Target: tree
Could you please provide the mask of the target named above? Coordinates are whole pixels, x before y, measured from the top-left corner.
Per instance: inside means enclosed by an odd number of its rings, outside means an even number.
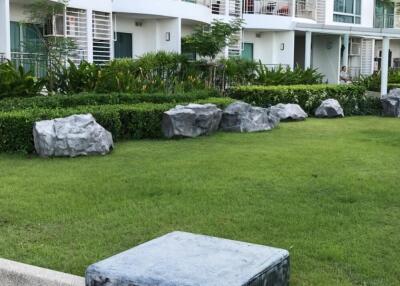
[[[217,55],[226,47],[237,42],[238,40],[237,33],[241,31],[243,23],[243,19],[235,19],[228,23],[219,20],[215,20],[209,25],[200,25],[196,26],[192,34],[187,36],[182,39],[182,47],[183,51],[194,52],[203,57],[209,57],[214,60]]]
[[[55,82],[57,79],[67,61],[70,52],[75,49],[75,45],[73,41],[65,36],[65,34],[59,35],[50,34],[44,36],[43,31],[49,27],[53,30],[54,17],[59,16],[64,24],[64,18],[65,10],[68,4],[68,0],[60,0],[56,2],[45,0],[36,0],[31,3],[24,6],[26,11],[29,16],[29,20],[39,37],[41,42],[40,45],[39,52],[45,56],[46,60],[47,88],[49,92],[56,92],[56,87]],[[29,43],[21,43],[26,46],[29,46]]]

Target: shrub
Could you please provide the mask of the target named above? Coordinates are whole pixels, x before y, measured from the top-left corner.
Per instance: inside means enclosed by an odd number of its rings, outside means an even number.
[[[69,94],[74,93],[89,92],[95,90],[99,76],[100,68],[98,65],[84,61],[77,65],[69,59],[68,63],[69,63],[67,67],[62,67],[59,72],[55,74],[56,78],[55,85],[56,83],[56,90],[61,93],[67,93]]]
[[[142,103],[131,105],[124,104],[114,105],[88,106],[80,106],[72,108],[34,108],[22,110],[16,110],[8,112],[0,112],[0,151],[5,152],[22,152],[29,153],[34,151],[33,138],[32,131],[34,122],[41,120],[52,119],[77,114],[92,113],[98,122],[100,124],[112,133],[114,140],[123,139],[162,138],[161,123],[163,113],[176,105],[172,103],[157,104],[151,103]],[[227,98],[210,98],[200,100],[199,103],[214,103],[223,109],[234,100]]]
[[[99,66],[87,62],[83,62],[77,65],[70,61],[67,67],[60,66],[59,71],[52,73],[52,89],[65,94],[70,94],[84,92],[108,93],[112,92],[127,93],[149,93],[160,92],[171,94],[213,87],[222,90],[230,86],[255,84],[266,85],[317,84],[322,82],[323,76],[313,69],[304,70],[298,67],[293,70],[281,67],[274,69],[267,69],[263,64],[248,60],[237,58],[221,59],[210,62],[204,60],[196,61],[189,61],[187,56],[173,53],[159,52],[157,53],[148,53],[137,59],[116,59],[103,66]],[[50,78],[46,78],[47,83]]]
[[[31,71],[25,72],[23,66],[16,67],[10,62],[0,63],[0,99],[8,97],[27,97],[34,96],[38,95],[44,86],[44,82],[36,79]]]
[[[181,93],[172,95],[168,95],[159,93],[153,94],[137,94],[115,93],[107,94],[85,93],[70,95],[39,96],[28,98],[8,98],[0,101],[0,111],[8,111],[29,108],[65,108],[83,105],[134,104],[146,102],[153,103],[170,103],[189,102],[195,100],[205,99],[211,97],[218,97],[219,94],[213,90],[203,90],[201,91],[195,91],[188,93]]]
[[[355,83],[356,85],[360,85],[365,87],[367,90],[379,92],[381,88],[381,74],[380,72],[376,72],[371,75],[367,76],[361,76]],[[392,89],[396,88],[400,88],[400,71],[398,70],[393,69],[389,69],[388,76],[388,92]]]
[[[273,85],[290,85],[309,84],[307,85],[316,84],[321,84],[323,79],[323,75],[319,73],[316,69],[303,69],[299,67],[292,69],[281,66],[271,69],[268,68],[260,62],[258,63],[256,73],[257,75],[254,81],[255,84],[266,85],[268,86]]]
[[[285,86],[243,86],[230,89],[228,93],[230,97],[260,106],[269,106],[281,103],[298,103],[307,113],[312,114],[322,101],[329,98],[333,98],[338,100],[342,106],[346,115],[357,115],[380,114],[381,110],[381,106],[379,98],[366,96],[364,87],[353,85],[324,85],[307,85]]]
[[[184,55],[162,52],[156,53],[149,53],[136,60],[126,59],[115,60],[102,68],[99,74],[98,83],[96,87],[96,92],[157,92],[161,91],[167,93],[173,93],[177,91],[191,90],[198,88],[199,82],[192,82],[187,73],[190,63]]]

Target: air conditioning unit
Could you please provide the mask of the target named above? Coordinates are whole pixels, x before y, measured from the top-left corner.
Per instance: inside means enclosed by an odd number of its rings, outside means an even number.
[[[44,27],[44,35],[45,37],[49,37],[53,36],[54,37],[61,36],[65,36],[65,17],[62,13],[62,15],[54,15],[48,19]]]

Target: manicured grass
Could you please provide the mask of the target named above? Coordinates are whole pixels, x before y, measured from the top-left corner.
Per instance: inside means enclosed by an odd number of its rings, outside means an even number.
[[[42,159],[20,155],[0,155],[0,256],[19,261],[81,275],[89,264],[173,230],[181,230],[285,248],[290,250],[292,258],[292,285],[400,285],[400,120],[374,117],[355,117],[337,120],[321,120],[311,119],[305,122],[281,124],[280,128],[269,133],[247,134],[232,134],[222,133],[193,140],[155,141],[136,141],[120,143],[111,156],[69,159]]]

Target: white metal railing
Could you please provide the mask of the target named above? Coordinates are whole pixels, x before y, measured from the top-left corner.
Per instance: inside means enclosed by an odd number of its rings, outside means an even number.
[[[292,16],[292,0],[244,0],[244,8],[243,13],[250,14],[262,14],[269,15],[288,16]]]
[[[180,1],[187,2],[196,4],[205,5],[203,6],[211,7],[211,0],[182,0]]]
[[[226,13],[226,5],[228,4],[225,2],[229,0],[211,0],[211,9],[213,14],[220,15],[225,15]]]
[[[296,17],[303,18],[311,19],[312,20],[316,20],[316,3],[318,3],[314,0],[296,0]]]
[[[352,80],[354,80],[360,78],[361,74],[361,67],[355,66],[350,66],[348,69],[348,73]]]
[[[6,61],[6,58],[5,53],[0,53],[0,63],[2,63]]]
[[[242,1],[240,0],[229,0],[229,15],[232,16],[237,17],[241,17],[242,15]]]
[[[104,12],[93,11],[92,18],[93,45],[93,62],[97,64],[104,64],[111,60],[111,42],[112,38],[111,23],[111,14]]]
[[[23,67],[25,71],[30,71],[37,77],[42,77],[46,74],[47,66],[47,60],[45,55],[40,53],[32,53],[16,52],[12,52],[11,55],[11,59],[12,63],[16,66],[21,66]]]
[[[286,64],[263,64],[264,67],[269,70],[275,70],[280,69],[287,70],[291,68],[290,65]]]
[[[77,9],[73,8],[67,8],[66,10],[65,31],[65,35],[72,40],[75,46],[75,51],[70,52],[70,59],[78,64],[83,60],[87,59],[88,49],[87,34],[87,17],[86,10]]]

